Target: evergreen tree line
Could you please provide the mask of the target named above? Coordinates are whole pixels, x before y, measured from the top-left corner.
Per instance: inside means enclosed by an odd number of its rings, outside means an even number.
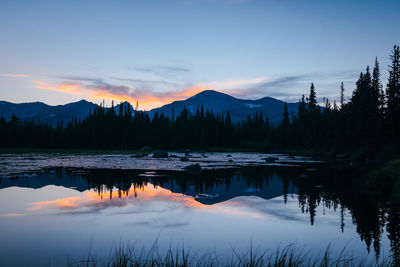
[[[333,151],[341,152],[353,149],[365,154],[386,153],[395,154],[400,148],[398,138],[400,134],[400,57],[399,46],[395,45],[391,55],[390,54],[391,64],[389,68],[389,77],[385,90],[381,80],[379,61],[375,59],[374,67],[371,74],[369,66],[360,75],[356,83],[356,87],[349,101],[345,101],[343,81],[340,87],[340,104],[333,101],[333,105],[326,97],[322,108],[317,103],[315,86],[311,84],[309,95],[307,98],[303,95],[300,100],[297,116],[292,117],[292,124],[289,120],[286,105],[282,124],[277,129],[280,139],[280,144],[284,147],[313,148],[327,148]]]
[[[131,109],[130,105],[121,103],[119,113],[114,107],[106,108],[103,103],[82,120],[75,119],[65,127],[61,120],[55,128],[48,124],[23,121],[14,116],[7,122],[4,118],[0,118],[0,147],[73,148],[123,148],[136,149],[144,146],[173,149],[180,148],[246,148],[266,151],[282,149],[325,149],[338,153],[356,149],[368,154],[380,153],[384,151],[390,154],[399,150],[398,136],[400,136],[400,55],[399,46],[395,45],[390,57],[389,76],[386,86],[381,83],[379,62],[376,58],[372,74],[368,66],[360,75],[351,97],[347,102],[344,96],[345,89],[342,81],[340,88],[340,103],[330,103],[326,97],[322,106],[318,105],[315,85],[311,84],[309,95],[300,97],[297,115],[289,115],[286,103],[283,112],[283,119],[280,125],[271,125],[266,117],[260,112],[239,123],[232,123],[230,114],[218,115],[201,107],[193,114],[186,108],[177,116],[168,117],[163,114],[156,114],[151,119],[147,113]]]

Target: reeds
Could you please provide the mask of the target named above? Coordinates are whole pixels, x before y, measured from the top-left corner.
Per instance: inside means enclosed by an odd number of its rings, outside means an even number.
[[[128,243],[127,245],[121,244],[112,250],[106,259],[101,259],[95,256],[90,251],[78,261],[68,257],[67,266],[72,267],[96,267],[100,266],[113,267],[200,267],[206,266],[237,267],[310,267],[337,267],[341,266],[352,267],[377,266],[399,266],[398,264],[387,259],[382,259],[379,261],[365,257],[358,258],[344,248],[339,256],[331,257],[329,245],[324,253],[319,255],[300,249],[294,245],[289,245],[282,248],[278,247],[275,251],[263,250],[259,248],[255,248],[251,245],[244,253],[239,253],[233,248],[230,257],[223,257],[215,252],[193,253],[183,247],[169,248],[165,251],[160,252],[159,248],[155,245],[148,250],[138,249]]]

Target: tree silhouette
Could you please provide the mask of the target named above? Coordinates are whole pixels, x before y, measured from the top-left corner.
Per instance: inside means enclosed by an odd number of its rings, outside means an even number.
[[[398,45],[395,45],[391,54],[390,58],[392,62],[389,68],[389,77],[386,90],[387,104],[387,117],[389,124],[389,130],[393,137],[397,135],[397,137],[400,132],[400,50]]]
[[[345,90],[343,81],[342,80],[340,87],[340,103],[341,107],[343,107],[345,99],[344,94],[344,92]]]

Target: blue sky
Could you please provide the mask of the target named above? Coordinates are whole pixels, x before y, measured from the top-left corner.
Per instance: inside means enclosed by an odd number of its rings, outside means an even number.
[[[292,102],[308,91],[310,82],[315,82],[318,96],[337,100],[340,82],[344,81],[348,96],[354,88],[357,77],[377,56],[381,64],[384,84],[387,74],[388,57],[394,44],[400,44],[400,31],[399,22],[400,0],[364,1],[230,0],[96,1],[13,1],[1,0],[0,8],[0,99],[12,102],[25,102],[40,101],[51,104],[60,104],[85,99],[95,102],[115,100],[139,101],[140,107],[147,109],[178,99],[183,99],[204,89],[213,89],[229,93],[237,97],[253,99],[269,96]]]

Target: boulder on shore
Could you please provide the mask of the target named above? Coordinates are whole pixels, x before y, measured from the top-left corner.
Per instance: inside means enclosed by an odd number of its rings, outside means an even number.
[[[280,159],[277,157],[269,156],[271,157],[262,158],[268,163],[274,163],[278,160]]]
[[[201,167],[197,162],[196,164],[194,164],[184,167],[183,169],[189,172],[191,172],[195,173],[200,172],[202,168]]]
[[[154,151],[153,154],[153,158],[168,158],[168,156],[169,156],[167,152],[163,150],[156,150],[158,151]]]
[[[133,158],[138,158],[145,157],[149,154],[145,153],[140,153],[138,154],[134,154],[130,156]]]
[[[189,161],[189,158],[185,156],[186,157],[182,157],[181,156],[180,161],[184,161],[185,162]]]

